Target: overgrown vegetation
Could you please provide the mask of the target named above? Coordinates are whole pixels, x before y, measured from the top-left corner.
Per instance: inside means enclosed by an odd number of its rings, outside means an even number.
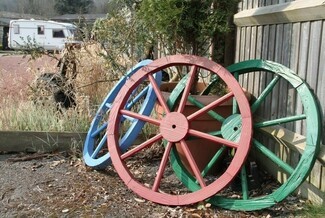
[[[77,108],[69,110],[64,113],[57,112],[52,106],[46,106],[34,103],[29,101],[25,102],[19,102],[11,100],[7,100],[2,103],[5,105],[2,109],[0,113],[0,126],[1,130],[10,130],[33,131],[45,131],[49,132],[53,131],[62,132],[85,132],[89,128],[89,124],[90,120],[89,113],[84,113],[88,111],[82,111],[82,109]]]
[[[318,206],[310,204],[307,204],[304,208],[303,210],[297,212],[295,215],[298,216],[312,218],[318,218],[325,217],[325,210],[324,206]]]
[[[61,70],[59,65],[55,71],[45,66],[43,69],[31,69],[34,79],[27,90],[20,90],[22,97],[14,97],[10,100],[0,99],[2,103],[0,115],[0,127],[2,130],[53,131],[84,132],[88,130],[91,120],[99,105],[110,90],[120,75],[114,74],[109,69],[109,64],[99,54],[101,50],[99,45],[95,43],[88,43],[78,50],[64,51],[68,53],[57,56],[64,56],[68,63],[65,70],[65,75],[67,79],[65,85],[53,83],[49,84],[45,79],[40,82],[40,78],[44,79],[44,75],[60,75]],[[77,103],[75,107],[66,108],[55,100],[55,93],[61,90],[68,91],[73,86],[73,94]],[[72,62],[76,63],[76,68],[74,68]],[[77,73],[74,78],[73,73]],[[31,58],[30,61],[36,61]]]
[[[62,76],[62,67],[59,66],[56,72],[39,71],[35,70],[34,75],[35,79],[31,85],[28,93],[30,101],[38,104],[25,103],[21,105],[12,105],[16,110],[11,109],[8,101],[6,105],[7,110],[3,110],[0,126],[4,130],[8,129],[50,131],[86,131],[98,106],[117,81],[133,66],[140,60],[149,57],[155,59],[159,53],[163,56],[167,54],[186,53],[210,57],[216,61],[221,60],[226,49],[225,43],[218,47],[231,29],[229,19],[235,11],[238,0],[220,0],[198,1],[194,0],[184,1],[179,0],[159,1],[127,1],[114,0],[109,2],[112,9],[105,19],[100,19],[95,22],[92,29],[80,29],[87,35],[80,49],[66,49],[60,56],[67,62],[65,72]],[[77,104],[67,107],[62,102],[58,104],[56,99],[56,93],[66,96],[71,95]],[[53,85],[53,79],[46,80],[47,75],[60,74],[63,85]],[[45,53],[32,48],[31,57],[39,58],[39,54]],[[23,114],[30,112],[36,114],[24,117]],[[76,119],[80,119],[80,125],[76,127],[77,123]],[[15,121],[9,122],[9,118]],[[72,122],[69,126],[66,122]]]
[[[190,0],[186,1],[178,0],[161,1],[157,0],[143,0],[140,5],[137,11],[137,17],[140,24],[146,27],[148,34],[152,41],[160,43],[165,51],[167,51],[172,54],[179,53],[186,53],[195,55],[213,57],[211,58],[219,62],[222,60],[216,60],[217,56],[223,56],[225,46],[224,44],[222,50],[218,50],[221,48],[215,48],[216,40],[224,39],[227,32],[231,31],[232,26],[228,19],[236,12],[238,0],[210,0],[204,1]],[[219,53],[213,56],[215,52]]]

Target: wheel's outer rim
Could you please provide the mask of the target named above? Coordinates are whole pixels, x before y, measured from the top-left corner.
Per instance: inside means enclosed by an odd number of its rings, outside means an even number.
[[[319,150],[321,134],[321,118],[318,104],[308,85],[291,70],[283,65],[274,62],[263,60],[250,60],[237,63],[226,68],[232,73],[237,73],[242,74],[257,71],[267,71],[278,75],[289,81],[296,90],[301,98],[304,105],[305,113],[309,115],[306,119],[307,127],[313,127],[308,129],[306,136],[306,148],[299,162],[290,178],[271,194],[246,200],[242,199],[233,199],[220,196],[217,195],[210,198],[208,201],[217,206],[227,209],[249,211],[258,210],[270,207],[283,200],[297,188],[302,184],[311,171],[317,156]],[[173,169],[178,177],[190,190],[195,191],[199,188],[191,174],[184,167],[175,152],[174,150],[171,154],[173,165]],[[175,95],[173,98],[177,98]]]
[[[107,135],[108,139],[111,143],[108,144],[113,164],[120,177],[129,188],[142,197],[154,202],[166,205],[183,205],[192,204],[206,199],[220,191],[229,184],[236,175],[242,164],[245,160],[249,149],[252,132],[252,126],[251,114],[249,104],[242,89],[235,79],[226,69],[212,61],[205,58],[189,55],[174,55],[158,59],[144,67],[134,74],[124,85],[117,96],[109,116],[109,124],[107,131]],[[145,75],[156,72],[170,66],[174,66],[175,65],[195,65],[202,68],[209,69],[219,75],[227,84],[231,84],[231,90],[238,101],[239,108],[242,113],[242,124],[247,131],[243,133],[238,143],[239,144],[238,151],[235,156],[236,161],[231,162],[226,172],[217,180],[211,184],[195,192],[182,195],[174,195],[163,193],[153,191],[142,184],[135,180],[132,174],[127,168],[125,164],[121,159],[121,151],[118,142],[118,128],[119,112],[123,107],[129,94],[131,93],[132,87],[137,85]]]
[[[107,167],[111,162],[111,156],[109,152],[100,157],[92,157],[93,152],[94,154],[95,142],[95,138],[91,136],[98,130],[99,123],[108,112],[109,108],[108,109],[107,104],[112,104],[114,101],[118,93],[130,76],[131,76],[140,69],[153,61],[148,59],[149,60],[144,60],[138,63],[127,72],[110,91],[98,109],[94,118],[92,121],[86,137],[83,149],[83,159],[86,165],[93,168],[98,169],[103,169]],[[124,150],[128,148],[134,141],[137,137],[143,126],[143,122],[135,121],[129,129],[125,136],[122,139],[121,144],[121,148]],[[140,109],[140,113],[146,115],[150,114],[153,108],[156,96],[150,86],[147,93],[146,98]],[[161,82],[161,73],[155,75],[155,79],[159,85]],[[106,141],[104,145],[106,148]],[[102,131],[105,132],[106,128]]]

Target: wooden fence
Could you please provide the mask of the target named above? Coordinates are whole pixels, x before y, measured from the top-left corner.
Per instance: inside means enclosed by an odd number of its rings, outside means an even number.
[[[294,71],[309,84],[311,88],[320,101],[321,109],[324,115],[325,103],[325,0],[243,0],[239,5],[239,11],[234,17],[234,22],[237,26],[236,53],[235,62],[252,59],[266,59],[280,63],[288,67]],[[323,133],[321,147],[321,152],[307,181],[302,185],[298,191],[305,197],[318,204],[324,205],[325,198],[324,194],[325,188],[325,155],[324,148],[325,140],[324,127],[322,130]],[[270,112],[274,116],[300,111],[302,111],[301,105],[293,104],[283,103],[283,99],[297,99],[290,88],[281,85],[277,89],[278,96],[273,95],[264,106],[263,110]],[[259,88],[265,84],[267,78],[258,76],[252,77],[247,76],[240,80],[243,86],[256,95]],[[296,125],[293,131],[301,134],[305,131],[303,127],[298,128]],[[278,172],[274,172],[279,181],[286,179]],[[290,150],[290,156],[297,156],[293,150]],[[281,147],[271,149],[280,149],[273,152],[281,153]],[[323,127],[325,126],[324,118],[322,118]]]

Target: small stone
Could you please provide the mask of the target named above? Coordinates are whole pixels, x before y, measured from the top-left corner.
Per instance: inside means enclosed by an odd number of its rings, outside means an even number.
[[[69,211],[69,209],[63,209],[62,212],[64,213],[68,213]]]

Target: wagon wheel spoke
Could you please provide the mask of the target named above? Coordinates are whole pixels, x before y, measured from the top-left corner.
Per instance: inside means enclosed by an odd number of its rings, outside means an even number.
[[[159,166],[159,167],[156,178],[155,177],[154,183],[152,189],[153,191],[157,192],[160,185],[161,181],[162,178],[164,173],[167,166],[168,160],[169,155],[172,148],[173,144],[172,142],[168,142],[165,149],[161,162]]]
[[[131,109],[139,100],[145,96],[148,91],[149,87],[148,85],[147,87],[145,87],[139,94],[138,93],[134,99],[133,99],[127,104],[126,109]]]
[[[238,104],[236,100],[237,99],[233,99],[233,108],[232,112],[233,114],[237,114],[238,112]],[[235,79],[238,81],[239,81],[239,74],[240,73],[236,72],[234,74]]]
[[[185,141],[183,140],[180,142],[183,150],[184,150],[186,157],[189,162],[191,168],[195,176],[201,187],[205,187],[206,185],[203,179],[203,178],[194,158],[191,153]]]
[[[253,144],[264,156],[268,158],[272,161],[277,165],[287,172],[288,174],[292,174],[294,170],[292,167],[281,159],[271,151],[264,145],[262,143],[255,139],[253,139]]]
[[[201,138],[207,139],[208,140],[219,144],[223,144],[231,148],[238,148],[239,144],[230,140],[224,139],[220,137],[216,137],[206,133],[191,129],[190,128],[189,133],[188,131],[189,135],[195,136]]]
[[[254,128],[260,128],[274,126],[283,124],[291,122],[304,120],[306,119],[306,115],[304,114],[301,115],[289,116],[288,117],[275,119],[268,121],[259,122],[254,124]]]
[[[215,154],[208,163],[201,173],[202,177],[205,177],[208,173],[215,165],[215,163],[219,160],[226,149],[226,146],[222,146]]]
[[[128,80],[128,84],[121,89],[111,109],[107,131],[108,146],[115,169],[125,184],[136,193],[144,198],[157,203],[171,205],[181,205],[192,204],[206,199],[220,191],[228,185],[240,169],[240,165],[244,162],[250,146],[252,127],[252,122],[249,104],[241,88],[235,79],[221,66],[205,58],[189,55],[176,55],[158,59],[137,72]],[[232,86],[230,94],[223,96],[221,100],[203,104],[203,108],[195,112],[188,112],[186,104],[192,96],[188,93],[200,69],[206,70],[215,73]],[[237,151],[229,167],[224,171],[220,177],[211,179],[204,177],[205,173],[195,155],[190,138],[194,140],[201,138],[208,142],[214,144],[218,143],[220,147],[236,147]],[[231,100],[234,96],[237,100],[243,116],[240,120],[235,117],[227,122],[240,124],[247,130],[247,134],[233,133],[239,138],[233,141],[229,138],[222,138],[220,122],[213,130],[197,130],[196,122],[210,111],[222,105],[226,101]],[[145,115],[130,110],[125,107],[131,93],[144,79],[148,79],[157,99],[155,112]],[[139,145],[134,145],[122,151],[120,138],[125,133],[125,125],[120,123],[122,115],[143,122],[145,127],[157,128],[155,135]],[[172,97],[173,91],[167,99],[152,76],[159,70],[172,70],[177,69],[182,70],[186,68],[191,68],[186,81],[181,84],[184,88],[173,88],[180,94],[177,98]],[[198,187],[193,193],[188,191],[179,181],[172,176],[171,167],[174,163],[174,153],[181,152],[189,165],[189,169],[193,174]],[[158,147],[161,152],[147,158],[148,154]],[[170,103],[171,99],[176,100],[177,106]],[[214,159],[222,159],[215,155]],[[218,136],[209,135],[210,132]],[[161,139],[164,143],[159,145]],[[223,117],[222,122],[227,120]]]
[[[120,113],[127,116],[128,117],[135,118],[142,121],[145,121],[158,126],[160,125],[160,121],[149,116],[142,115],[131,111],[125,110],[120,110]]]
[[[249,196],[249,190],[248,186],[247,173],[245,165],[243,165],[242,169],[241,167],[240,177],[242,193],[242,198],[245,200],[247,200]]]
[[[276,75],[263,91],[259,96],[256,101],[255,101],[251,107],[252,113],[256,112],[256,111],[260,106],[263,101],[265,101],[266,97],[270,94],[278,82],[280,78],[280,76],[278,75]]]
[[[183,112],[189,95],[194,81],[197,74],[198,67],[194,65],[191,68],[187,81],[186,85],[181,98],[177,112]]]
[[[141,144],[130,150],[121,155],[121,159],[124,160],[127,158],[128,158],[135,155],[137,153],[148,147],[153,145],[156,142],[162,138],[162,135],[160,134],[157,135],[149,139]]]
[[[116,97],[121,88],[133,74],[144,66],[152,62],[151,60],[143,60],[127,72],[125,76],[121,78],[111,91],[107,95],[103,102],[100,106],[91,124],[87,134],[83,149],[83,159],[86,165],[98,169],[104,169],[111,161],[107,146],[104,146],[106,138],[106,133],[105,131],[109,125],[107,121],[113,103],[116,99]],[[140,104],[139,114],[148,115],[154,106],[153,100],[155,99],[155,94],[150,86],[147,85],[143,88],[137,87],[130,96],[126,108],[127,111]],[[142,121],[127,116],[123,116],[120,121],[122,122],[128,121],[132,124],[121,140],[121,145],[123,150],[132,145],[134,140],[136,139],[143,125]],[[157,73],[154,78],[157,82],[157,84],[161,84],[161,74]]]
[[[104,122],[101,126],[97,127],[99,128],[93,132],[92,131],[91,137],[94,138],[98,136],[100,134],[107,128],[108,122]]]
[[[229,93],[225,95],[217,100],[207,105],[196,112],[192,114],[187,117],[189,121],[190,121],[209,111],[213,116],[219,118],[221,122],[224,121],[221,116],[214,112],[210,110],[218,106],[232,98],[234,96],[232,92],[229,92]],[[198,101],[193,101],[193,100],[194,99],[190,98],[195,104]]]
[[[209,110],[207,113],[213,118],[220,122],[222,122],[226,119],[224,117],[212,110]],[[204,108],[206,105],[203,104],[197,100],[193,97],[192,96],[188,96],[188,101],[190,102],[199,108]],[[201,112],[204,113],[204,111]]]
[[[157,83],[156,82],[153,76],[149,74],[148,77],[150,82],[157,97],[158,101],[162,106],[165,111],[165,113],[169,113],[170,111],[168,106],[164,99],[164,98]]]
[[[93,152],[94,153],[90,156],[93,158],[95,158],[98,154],[103,148],[105,146],[107,146],[107,134],[105,133],[103,137],[101,139],[97,146]]]

